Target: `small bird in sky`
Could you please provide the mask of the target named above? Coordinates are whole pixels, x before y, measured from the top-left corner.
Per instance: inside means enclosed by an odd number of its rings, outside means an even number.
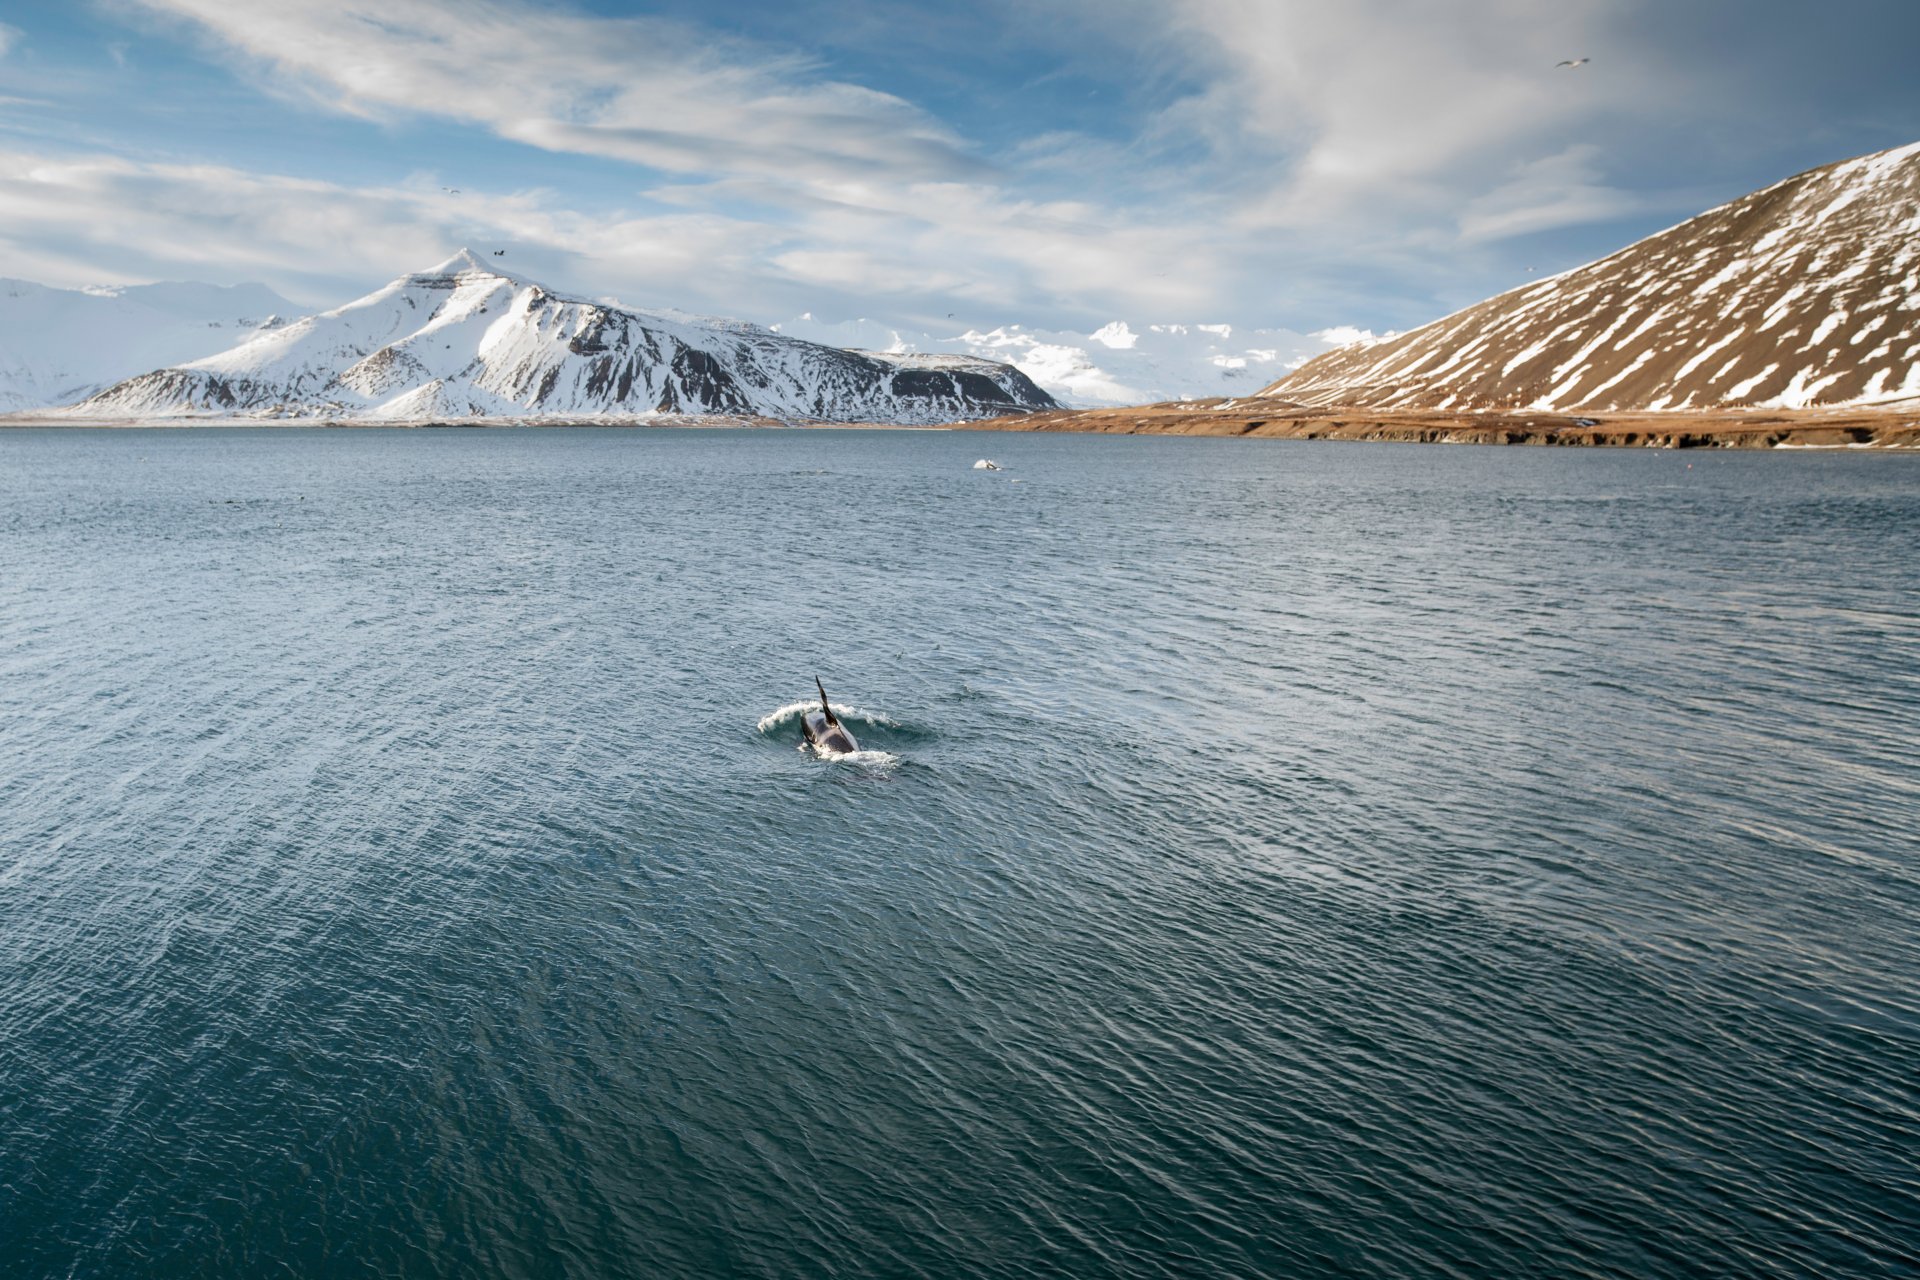
[[[1586,64],[1591,60],[1587,57],[1582,57],[1578,59],[1564,60],[1556,64],[1556,68],[1560,67],[1577,68]]]
[[[443,191],[452,194],[460,194],[460,190],[448,187],[443,187]]]
[[[503,249],[493,251],[493,256],[504,256],[506,251]]]

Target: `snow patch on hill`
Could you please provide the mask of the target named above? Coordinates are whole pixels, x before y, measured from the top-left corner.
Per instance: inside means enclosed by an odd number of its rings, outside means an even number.
[[[1814,408],[1901,403],[1920,394],[1920,143],[1805,172],[1668,229],[1589,265],[1518,288],[1397,337],[1348,346],[1313,361],[1261,393],[1292,402],[1390,409],[1452,409],[1572,412]]]

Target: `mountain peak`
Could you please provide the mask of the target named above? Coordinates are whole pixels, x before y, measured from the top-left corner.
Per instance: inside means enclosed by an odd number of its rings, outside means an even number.
[[[429,276],[440,275],[454,275],[464,271],[492,271],[491,267],[480,260],[470,248],[462,247],[449,257],[436,265],[425,270],[412,274]]]
[[[423,270],[410,272],[397,278],[382,290],[350,306],[360,305],[395,289],[425,287],[436,290],[476,283],[504,284],[516,289],[536,288],[545,293],[555,292],[538,282],[507,269],[499,255],[463,247],[444,260]]]

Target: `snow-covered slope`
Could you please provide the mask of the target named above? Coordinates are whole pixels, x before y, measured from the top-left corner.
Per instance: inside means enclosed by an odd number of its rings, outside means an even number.
[[[1303,404],[1388,408],[1592,410],[1601,411],[1862,405],[1920,397],[1920,143],[1806,172],[1648,238],[1596,263],[1509,292],[1393,339],[1322,355],[1260,393]]]
[[[750,325],[620,307],[559,294],[461,252],[428,271],[409,275],[351,304],[259,335],[223,353],[123,381],[68,411],[79,416],[310,416],[391,419],[678,414],[752,414],[795,419],[929,423],[1055,407],[1052,399],[1011,366],[960,356],[853,352],[805,342]]]
[[[813,341],[901,352],[947,352],[1010,362],[1058,400],[1073,407],[1105,407],[1198,398],[1245,395],[1284,372],[1340,344],[1335,336],[1278,329],[1246,330],[1223,324],[1131,324],[1118,320],[1092,332],[1036,329],[1018,324],[944,334],[907,330],[868,320],[824,322],[809,314],[774,326],[777,331]]]
[[[225,286],[173,283],[84,290],[59,289],[20,280],[0,279],[0,413],[71,403],[130,376],[215,353],[297,311],[296,306],[262,285]]]

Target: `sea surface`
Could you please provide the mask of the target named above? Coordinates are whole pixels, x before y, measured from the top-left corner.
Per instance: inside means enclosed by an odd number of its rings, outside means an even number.
[[[1920,458],[1851,453],[1715,454],[873,431],[277,429],[0,432],[0,1271],[10,1276],[1423,1277],[1916,1276],[1920,1257]],[[824,760],[797,745],[816,673],[863,750]]]

